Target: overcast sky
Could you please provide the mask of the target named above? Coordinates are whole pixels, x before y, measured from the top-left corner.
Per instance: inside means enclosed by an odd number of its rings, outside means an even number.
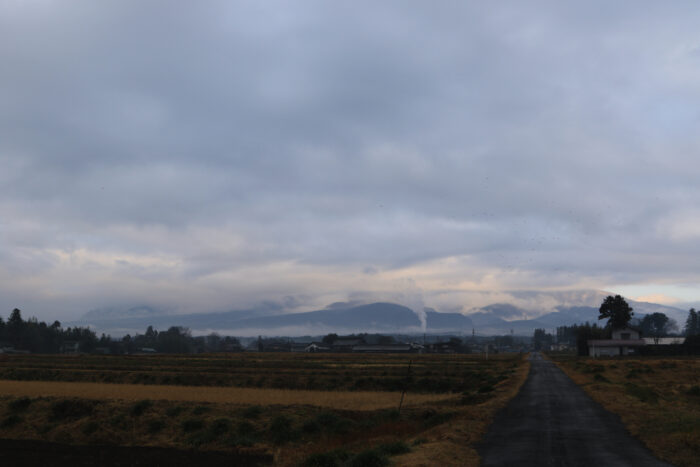
[[[0,316],[17,307],[42,319],[72,319],[93,308],[150,305],[181,312],[241,309],[272,300],[298,312],[346,299],[382,299],[452,311],[485,304],[512,290],[606,289],[668,303],[700,300],[700,6],[695,2],[476,2],[179,1],[7,1],[0,6]]]

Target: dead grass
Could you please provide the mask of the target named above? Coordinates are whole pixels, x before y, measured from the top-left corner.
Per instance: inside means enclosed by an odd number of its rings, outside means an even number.
[[[33,381],[53,381],[186,386],[209,386],[331,391],[400,391],[406,387],[406,374],[410,360],[412,379],[407,390],[413,393],[458,393],[469,391],[482,384],[482,380],[497,376],[504,371],[513,360],[513,355],[501,355],[487,361],[477,355],[412,354],[406,355],[263,353],[233,353],[235,354],[130,356],[68,355],[15,355],[0,362],[0,380]]]
[[[521,363],[509,379],[497,384],[494,390],[494,396],[484,403],[460,407],[457,411],[457,416],[448,422],[434,427],[409,441],[413,443],[420,442],[411,452],[394,458],[397,465],[406,466],[452,466],[477,467],[481,461],[476,449],[476,445],[482,438],[491,423],[497,411],[503,408],[518,392],[525,381],[529,372],[530,365],[525,356]]]
[[[557,364],[595,400],[608,410],[619,415],[630,433],[641,440],[656,456],[677,466],[700,466],[700,396],[694,394],[693,388],[700,386],[700,359],[696,357],[646,357],[642,358],[600,359],[580,358],[558,359]]]
[[[0,436],[9,439],[36,439],[68,444],[96,444],[153,446],[226,451],[255,450],[274,454],[276,465],[298,466],[312,455],[337,450],[352,456],[397,444],[410,447],[409,454],[388,453],[395,465],[478,465],[479,459],[475,447],[492,420],[494,414],[516,394],[525,379],[530,366],[522,355],[495,355],[487,361],[477,355],[414,355],[411,376],[407,378],[407,356],[261,354],[225,356],[102,357],[94,356],[63,358],[52,356],[23,356],[0,364],[8,379],[0,381]],[[409,387],[401,414],[396,412],[401,392],[373,387]],[[251,373],[255,387],[235,387]],[[372,378],[371,390],[360,390],[359,380]],[[137,384],[126,384],[134,374],[148,376]],[[177,385],[178,376],[202,386]],[[271,386],[282,375],[286,375],[281,388]],[[154,384],[169,376],[169,384]],[[331,387],[336,390],[306,390]]]
[[[374,410],[397,407],[401,396],[401,392],[321,391],[224,387],[197,387],[162,385],[147,385],[65,382],[25,381],[0,381],[0,394],[31,397],[76,397],[88,399],[137,400],[147,399],[177,401],[228,403],[248,405],[306,405],[345,410]],[[406,393],[403,405],[410,406],[453,399],[458,396],[450,394],[416,394]]]

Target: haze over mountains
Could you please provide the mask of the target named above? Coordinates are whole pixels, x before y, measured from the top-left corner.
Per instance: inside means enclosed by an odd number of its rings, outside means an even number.
[[[558,326],[597,321],[599,304],[610,293],[597,291],[547,293],[539,292],[518,292],[513,294],[525,299],[536,297],[548,305],[541,308],[516,306],[508,303],[497,303],[460,312],[441,312],[427,307],[420,313],[400,304],[384,302],[364,303],[353,302],[332,304],[323,309],[300,313],[291,313],[270,303],[255,309],[220,312],[177,314],[147,306],[118,309],[111,308],[89,311],[80,320],[67,325],[89,325],[96,330],[117,336],[129,333],[143,332],[149,325],[161,330],[176,325],[190,328],[194,334],[217,332],[221,334],[244,336],[265,335],[282,335],[287,336],[318,335],[332,332],[341,333],[372,332],[383,333],[442,333],[491,335],[502,334],[531,335],[536,327],[553,330]],[[628,301],[638,317],[655,312],[663,312],[682,326],[688,310],[651,303]]]

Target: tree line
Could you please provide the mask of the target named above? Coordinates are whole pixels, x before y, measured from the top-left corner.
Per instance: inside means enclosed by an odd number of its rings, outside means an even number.
[[[15,308],[5,322],[0,316],[0,342],[4,346],[10,347],[15,349],[39,353],[59,353],[68,342],[78,342],[80,346],[91,352],[100,343],[95,333],[88,328],[76,327],[63,328],[58,320],[49,325],[44,322],[40,322],[34,317],[24,320],[19,309]]]
[[[182,353],[236,351],[240,349],[240,342],[235,337],[227,336],[223,337],[214,333],[207,336],[192,336],[188,328],[176,326],[170,327],[165,331],[159,332],[150,325],[144,334],[126,335],[120,339],[114,339],[110,336],[103,334],[99,337],[89,327],[71,327],[63,328],[59,321],[55,321],[51,324],[39,321],[34,317],[24,320],[19,309],[15,308],[6,321],[0,315],[0,347],[10,347],[15,350],[36,353],[60,353],[69,350],[75,350],[86,353],[97,352],[116,354],[133,353],[148,350],[164,353]]]

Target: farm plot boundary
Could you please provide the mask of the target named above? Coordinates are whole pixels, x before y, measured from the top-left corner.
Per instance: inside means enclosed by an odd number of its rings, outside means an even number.
[[[265,405],[306,405],[346,410],[375,410],[397,406],[401,397],[401,392],[323,391],[226,387],[200,387],[161,385],[112,384],[104,383],[61,382],[0,380],[0,393],[7,395],[33,397],[75,397],[92,399],[141,400],[146,399],[161,400]],[[450,399],[457,397],[449,394],[416,394],[406,393],[403,405],[417,405]]]

